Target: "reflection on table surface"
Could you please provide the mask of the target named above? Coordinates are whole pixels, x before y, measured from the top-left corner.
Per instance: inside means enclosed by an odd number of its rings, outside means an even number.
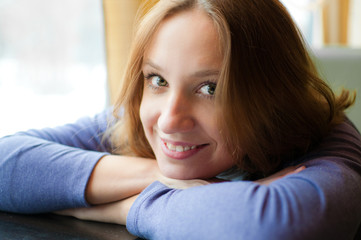
[[[41,239],[62,240],[110,240],[117,239],[126,240],[131,239],[137,239],[127,231],[125,226],[112,224],[78,220],[70,217],[58,216],[53,214],[31,215],[23,215],[1,212],[0,213],[0,240],[15,240],[19,239],[26,240],[37,240]]]

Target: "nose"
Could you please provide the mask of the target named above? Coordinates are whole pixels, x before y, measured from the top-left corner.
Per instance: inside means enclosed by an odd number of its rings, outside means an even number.
[[[192,104],[190,99],[183,95],[179,94],[172,94],[167,100],[164,104],[164,106],[158,119],[158,126],[161,131],[167,134],[186,132],[190,131],[194,128],[195,124],[194,116],[192,116]]]

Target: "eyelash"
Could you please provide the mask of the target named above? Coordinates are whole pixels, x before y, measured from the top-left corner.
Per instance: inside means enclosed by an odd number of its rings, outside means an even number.
[[[150,74],[146,74],[144,75],[144,79],[145,79],[147,83],[147,87],[148,87],[153,90],[158,90],[162,87],[160,86],[156,86],[151,83],[152,78],[154,77],[158,77],[164,80],[165,80],[162,76],[156,73],[148,73]]]
[[[209,80],[205,82],[201,84],[202,85],[198,88],[197,92],[198,92],[205,86],[209,85],[213,85],[215,86],[215,90],[214,91],[216,90],[217,85],[218,84],[214,81]],[[216,96],[214,95],[212,95],[204,94],[200,93],[201,96],[206,98],[208,99],[212,99]]]
[[[156,91],[160,90],[161,87],[164,87],[162,86],[156,86],[151,83],[152,78],[154,77],[158,77],[166,81],[162,76],[156,73],[150,72],[152,73],[146,74],[144,74],[144,79],[145,79],[147,83],[147,87],[148,87],[151,89]],[[204,86],[211,85],[215,85],[216,88],[217,84],[216,81],[209,80],[201,84],[197,91],[197,94],[198,92],[200,96],[208,99],[212,99],[216,96],[214,95],[210,95],[199,93],[199,92]],[[167,84],[168,86],[168,83]]]

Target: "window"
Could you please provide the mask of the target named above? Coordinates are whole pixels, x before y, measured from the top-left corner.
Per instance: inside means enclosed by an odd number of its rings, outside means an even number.
[[[307,43],[311,46],[315,47],[319,47],[323,44],[322,23],[321,19],[322,17],[322,11],[323,1],[317,0],[280,0],[288,10],[302,33]]]
[[[327,47],[331,46],[336,47],[340,46],[344,47],[359,48],[361,47],[361,34],[359,30],[361,23],[361,0],[281,0],[281,1],[289,11],[300,29],[309,45],[314,48]]]
[[[1,113],[0,124],[0,136],[31,128],[50,127],[74,121],[83,115],[92,115],[103,110],[107,103],[107,91],[105,57],[104,34],[102,4],[102,0],[65,0],[59,1],[37,0],[1,0],[0,5],[0,109]]]

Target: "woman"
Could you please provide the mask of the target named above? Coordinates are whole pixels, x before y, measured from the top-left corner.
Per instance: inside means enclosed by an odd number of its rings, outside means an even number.
[[[75,124],[58,128],[17,134],[1,140],[1,191],[11,194],[1,197],[0,206],[2,210],[21,212],[39,212],[84,207],[91,203],[92,207],[68,210],[59,213],[93,220],[126,223],[130,232],[140,237],[152,239],[295,239],[352,239],[355,235],[361,219],[361,208],[359,201],[361,194],[361,150],[360,135],[344,115],[344,110],[354,102],[354,97],[344,90],[338,98],[323,81],[319,79],[298,32],[283,6],[276,0],[197,0],[165,0],[158,3],[139,23],[118,103],[114,110],[116,118],[110,121],[109,129],[105,129],[107,114],[102,114],[93,119],[84,119]],[[208,184],[211,178],[231,180],[214,184]],[[182,190],[174,188],[188,187],[195,185],[205,185]],[[306,168],[288,168],[300,164]],[[23,169],[34,169],[24,173]]]

